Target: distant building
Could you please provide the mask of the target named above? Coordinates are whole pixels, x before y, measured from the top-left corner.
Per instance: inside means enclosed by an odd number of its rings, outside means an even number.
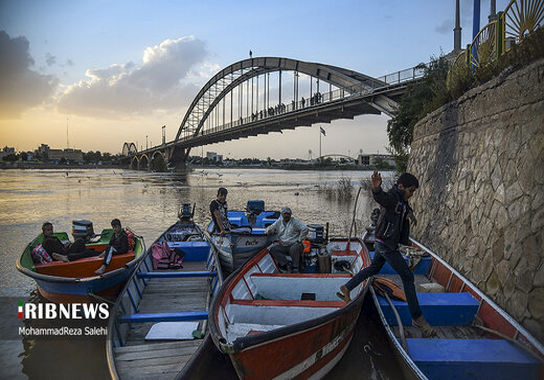
[[[206,152],[206,157],[209,161],[210,160],[218,162],[222,162],[223,160],[223,155],[219,155],[215,152]]]
[[[81,150],[75,149],[48,149],[48,156],[49,160],[58,161],[62,160],[63,158],[68,161],[77,162],[83,162],[83,154]]]
[[[375,166],[383,162],[387,163],[392,167],[396,167],[395,162],[393,156],[389,155],[379,154],[359,154],[357,160],[357,165],[364,166]]]
[[[11,154],[15,154],[15,149],[16,148],[10,147],[5,146],[1,152],[0,150],[0,160],[7,156]]]
[[[37,153],[43,156],[47,156],[50,150],[50,149],[49,145],[45,144],[41,144],[39,148],[38,146]]]

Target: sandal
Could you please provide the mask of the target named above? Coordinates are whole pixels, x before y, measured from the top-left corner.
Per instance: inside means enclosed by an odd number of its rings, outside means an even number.
[[[336,296],[338,297],[345,302],[348,303],[351,301],[350,294],[349,290],[344,286],[343,286],[340,288],[341,292],[336,292]]]

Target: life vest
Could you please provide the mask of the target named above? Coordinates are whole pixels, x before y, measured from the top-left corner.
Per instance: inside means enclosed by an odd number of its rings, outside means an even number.
[[[406,302],[407,302],[405,293],[401,287],[391,280],[383,277],[374,277],[373,284],[374,288],[378,294],[383,296],[387,294],[392,298]]]
[[[153,267],[155,269],[178,269],[183,268],[182,263],[185,254],[181,249],[175,248],[170,248],[166,240],[159,242],[155,242],[152,247]]]

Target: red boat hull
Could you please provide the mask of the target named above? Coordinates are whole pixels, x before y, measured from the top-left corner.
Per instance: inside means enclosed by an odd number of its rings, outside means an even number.
[[[240,352],[230,355],[231,359],[239,377],[244,379],[287,378],[298,378],[302,379],[309,378],[320,371],[327,372],[341,359],[353,336],[354,327],[360,312],[360,307],[354,309],[350,312],[314,328],[291,334],[258,346],[254,346]]]

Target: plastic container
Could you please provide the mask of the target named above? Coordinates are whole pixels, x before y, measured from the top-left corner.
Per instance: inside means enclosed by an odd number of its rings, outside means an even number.
[[[324,248],[319,250],[318,256],[319,270],[320,273],[331,273],[331,254],[327,251],[328,250]]]

